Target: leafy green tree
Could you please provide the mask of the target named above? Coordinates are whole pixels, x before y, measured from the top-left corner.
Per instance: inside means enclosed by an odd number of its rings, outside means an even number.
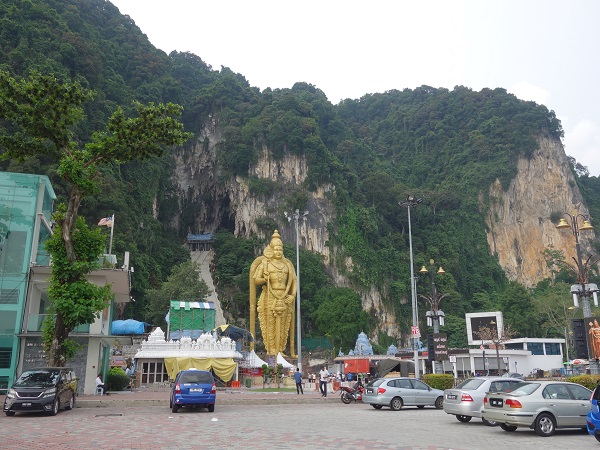
[[[101,167],[108,164],[145,159],[163,154],[164,145],[181,144],[191,136],[183,131],[183,125],[175,118],[181,114],[181,107],[174,104],[144,105],[137,103],[135,117],[127,117],[121,108],[117,108],[109,120],[106,130],[94,133],[89,143],[81,144],[76,133],[76,125],[83,117],[83,104],[92,98],[94,93],[75,82],[62,82],[53,76],[33,71],[28,78],[16,78],[6,71],[0,71],[0,117],[9,124],[0,135],[1,158],[24,160],[31,157],[42,157],[51,159],[57,163],[57,172],[67,186],[67,203],[59,207],[55,219],[57,223],[57,237],[50,241],[48,249],[54,263],[51,274],[49,296],[54,314],[44,328],[44,341],[49,365],[63,366],[74,353],[74,346],[67,336],[79,324],[86,323],[106,305],[110,298],[106,290],[93,288],[84,275],[95,268],[93,262],[103,251],[96,234],[89,232],[79,218],[78,210],[84,197],[97,191],[100,184]]]
[[[357,293],[348,288],[340,288],[330,287],[320,291],[317,295],[320,305],[317,310],[313,313],[313,317],[317,330],[324,336],[326,336],[333,340],[334,346],[343,349],[354,348],[356,338],[361,331],[367,333],[370,329],[370,321],[368,313],[363,310],[360,297]]]
[[[165,317],[169,309],[171,300],[190,301],[203,301],[209,293],[208,287],[204,281],[199,278],[199,267],[197,263],[187,261],[173,268],[173,272],[163,284],[157,289],[152,289],[147,291],[148,305],[146,313],[147,320],[156,326],[163,326],[165,323]]]

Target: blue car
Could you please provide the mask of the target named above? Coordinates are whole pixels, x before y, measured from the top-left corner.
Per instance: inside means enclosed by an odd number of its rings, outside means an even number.
[[[180,407],[186,406],[199,407],[207,407],[209,412],[213,412],[215,408],[216,396],[216,386],[214,378],[210,371],[190,369],[179,372],[175,380],[170,399],[170,406],[173,413],[177,413]]]
[[[587,427],[588,433],[596,438],[596,440],[600,442],[600,409],[599,405],[600,399],[600,383],[595,389],[591,397],[591,409],[587,416]]]

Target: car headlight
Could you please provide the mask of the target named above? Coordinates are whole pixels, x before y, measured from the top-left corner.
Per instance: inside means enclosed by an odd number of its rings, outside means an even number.
[[[16,398],[16,391],[12,388],[8,390],[6,396],[11,399]]]
[[[51,397],[55,395],[56,393],[56,387],[49,389],[43,392],[43,398]]]

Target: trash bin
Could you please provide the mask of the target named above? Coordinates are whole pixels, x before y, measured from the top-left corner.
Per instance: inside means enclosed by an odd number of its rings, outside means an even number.
[[[252,386],[252,379],[250,378],[246,378],[245,381],[245,385],[247,388],[251,388]]]

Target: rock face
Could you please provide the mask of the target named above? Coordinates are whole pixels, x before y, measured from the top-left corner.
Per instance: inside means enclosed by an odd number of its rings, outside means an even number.
[[[538,139],[539,147],[530,159],[521,159],[518,163],[518,174],[505,192],[498,180],[489,187],[489,204],[484,200],[486,195],[481,195],[481,210],[486,212],[487,234],[490,251],[496,255],[508,278],[530,287],[551,274],[543,256],[544,249],[551,248],[561,250],[568,259],[575,255],[574,236],[569,231],[556,229],[556,218],[565,212],[572,214],[588,214],[570,168],[562,145],[559,141],[542,136]],[[216,123],[211,123],[205,130],[195,146],[176,153],[173,180],[178,189],[182,212],[185,208],[194,208],[196,229],[188,232],[213,231],[222,226],[234,230],[234,235],[244,237],[255,235],[267,238],[256,223],[263,217],[273,218],[284,241],[289,244],[295,243],[295,223],[285,218],[284,212],[292,213],[286,205],[286,196],[305,181],[309,169],[303,157],[289,155],[281,159],[274,159],[267,148],[263,147],[258,163],[250,169],[250,176],[272,180],[278,188],[267,198],[252,194],[246,179],[239,177],[227,180],[220,179],[216,155],[216,146],[222,139]],[[349,286],[348,280],[331,263],[331,250],[326,244],[329,238],[327,225],[334,222],[334,209],[327,195],[335,191],[335,186],[325,185],[310,193],[307,205],[308,216],[299,222],[299,246],[323,255],[337,286]],[[364,310],[375,310],[379,329],[390,335],[399,335],[398,320],[391,311],[387,311],[381,299],[382,293],[373,288],[362,293]],[[582,253],[587,255],[592,235],[581,233]],[[346,258],[348,269],[352,266],[351,258]]]
[[[555,219],[564,213],[589,215],[588,209],[583,205],[582,196],[577,186],[562,145],[559,141],[545,137],[539,137],[539,147],[530,159],[521,159],[518,163],[518,173],[505,193],[499,181],[490,186],[489,192],[490,202],[486,220],[488,228],[487,235],[490,251],[497,256],[500,264],[509,278],[529,287],[535,286],[537,282],[551,275],[542,253],[548,248],[562,251],[568,261],[576,255],[574,235],[570,230],[559,230],[551,220],[551,214]],[[581,232],[580,238],[584,258],[589,252],[593,232]]]

